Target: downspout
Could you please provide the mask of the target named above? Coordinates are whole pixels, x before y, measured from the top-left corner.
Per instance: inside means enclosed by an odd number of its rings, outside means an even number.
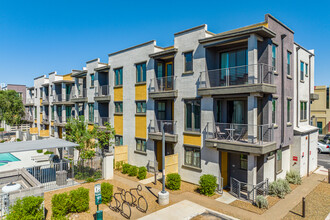
[[[285,100],[284,102],[285,96],[284,94],[285,90],[285,85],[284,80],[285,82],[284,71],[284,42],[283,44],[284,38],[288,35],[282,34],[281,37],[281,66],[282,84],[281,101],[281,137],[281,143],[280,148],[282,148],[284,144],[285,126],[285,122],[284,118],[285,112],[284,114],[285,108],[284,109]]]

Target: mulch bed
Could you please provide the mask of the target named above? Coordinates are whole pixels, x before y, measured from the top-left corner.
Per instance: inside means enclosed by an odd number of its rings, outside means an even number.
[[[124,174],[120,171],[118,170],[114,170],[114,174],[115,174],[122,177],[126,178],[133,181],[138,181],[136,182],[141,181],[136,177],[138,176],[129,176],[128,174]],[[147,174],[146,179],[155,176],[151,173],[148,173],[147,171]]]
[[[166,189],[169,193],[174,194],[180,194],[185,192],[189,192],[197,194],[201,196],[204,196],[212,199],[216,199],[222,196],[216,193],[215,195],[209,197],[201,194],[198,192],[198,188],[199,186],[194,184],[183,181],[181,181],[181,185],[180,190],[172,190]],[[158,180],[156,186],[154,183],[150,183],[145,186],[150,187],[160,190],[162,190],[162,181],[160,180]]]
[[[306,213],[305,211],[306,217],[302,218],[302,202],[301,202],[283,218],[285,219],[325,219],[330,212],[330,184],[325,182],[321,182],[314,190],[307,195],[305,200],[306,208]]]

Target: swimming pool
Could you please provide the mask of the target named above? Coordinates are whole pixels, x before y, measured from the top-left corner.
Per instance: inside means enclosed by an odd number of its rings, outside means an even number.
[[[9,162],[20,161],[19,159],[10,153],[1,153],[0,156],[0,166],[6,165]]]

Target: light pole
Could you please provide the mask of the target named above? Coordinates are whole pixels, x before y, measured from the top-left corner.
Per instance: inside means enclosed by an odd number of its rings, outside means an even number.
[[[165,125],[163,121],[161,121],[161,125],[162,137],[162,192],[161,190],[158,194],[158,201],[160,205],[167,205],[169,202],[169,194],[165,189],[165,131],[164,127]]]

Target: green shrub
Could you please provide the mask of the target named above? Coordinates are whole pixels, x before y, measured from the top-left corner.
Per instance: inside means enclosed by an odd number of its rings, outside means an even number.
[[[87,211],[89,208],[89,190],[85,188],[81,187],[80,188],[70,191],[70,198],[72,203],[71,208],[71,212],[78,212],[78,213]]]
[[[122,167],[124,163],[124,161],[119,161],[115,163],[117,164],[115,166],[116,170],[120,170]]]
[[[181,176],[177,173],[171,173],[173,174],[169,174],[166,176],[166,180],[165,182],[166,188],[170,189],[171,190],[179,190],[181,185]]]
[[[101,183],[101,189],[102,203],[105,204],[110,203],[108,202],[112,201],[113,191],[113,185],[109,183],[105,182]]]
[[[4,128],[0,128],[0,132],[3,132],[4,130]]]
[[[291,189],[287,180],[281,179],[279,179],[273,182],[269,185],[269,194],[273,196],[278,196],[280,198],[284,198],[286,194],[288,194],[291,190]]]
[[[102,177],[102,172],[100,171],[96,171],[93,176],[93,177],[95,180],[103,178]]]
[[[126,163],[122,165],[122,172],[123,174],[127,174],[128,173],[131,166],[132,165],[130,165],[127,163]]]
[[[299,185],[303,182],[302,181],[301,177],[297,171],[292,170],[292,171],[287,172],[286,175],[286,179],[289,183],[297,185]]]
[[[87,183],[93,182],[97,181],[92,177],[88,177],[86,180]]]
[[[37,153],[43,153],[43,150],[37,150]]]
[[[268,208],[268,201],[264,196],[260,195],[259,194],[256,198],[256,206],[259,208]]]
[[[19,139],[16,139],[17,142],[21,142],[22,140],[18,138]]]
[[[136,166],[131,166],[128,172],[128,175],[131,176],[136,176],[138,172],[138,167]]]
[[[70,212],[71,206],[71,201],[69,195],[66,193],[62,193],[60,194],[56,194],[53,196],[51,201],[52,205],[52,217],[57,218],[65,216]]]
[[[210,196],[214,195],[216,189],[217,183],[216,177],[213,175],[207,174],[200,176],[199,185],[200,183],[199,191],[200,193],[205,195]]]
[[[141,180],[145,179],[147,174],[147,170],[146,167],[139,167],[138,174],[138,179]]]
[[[15,205],[10,206],[9,210],[9,214],[6,216],[6,220],[28,219],[31,220],[42,220],[44,216],[43,215],[43,209],[42,204],[44,199],[41,197],[28,196],[30,197],[24,197],[23,199],[19,199],[13,204]]]
[[[44,155],[53,154],[53,152],[46,150],[48,151],[44,152]]]

